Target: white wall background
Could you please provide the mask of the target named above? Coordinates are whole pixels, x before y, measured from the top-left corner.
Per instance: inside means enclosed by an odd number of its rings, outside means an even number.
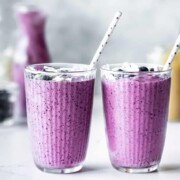
[[[174,42],[179,31],[180,23],[180,12],[179,10],[180,4],[179,0],[129,0],[79,0],[32,0],[28,2],[33,2],[48,12],[49,16],[47,27],[47,41],[53,61],[89,63],[105,32],[116,10],[120,10],[123,12],[123,16],[114,32],[109,44],[102,55],[100,61],[100,65],[106,63],[112,63],[126,61],[136,61],[141,62],[146,60],[147,53],[151,52],[154,46],[159,45],[165,47],[171,46]],[[0,45],[1,49],[11,43],[14,36],[12,32],[15,28],[15,23],[12,10],[12,5],[19,1],[15,0],[11,1],[4,0],[0,0],[0,12],[2,18],[0,24],[1,33],[0,36],[1,40]]]

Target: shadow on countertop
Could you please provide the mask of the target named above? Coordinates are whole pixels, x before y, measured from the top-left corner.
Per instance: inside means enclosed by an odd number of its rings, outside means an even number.
[[[159,171],[166,172],[180,171],[180,163],[179,165],[177,164],[168,164],[160,166]]]
[[[95,165],[86,165],[86,167],[85,165],[79,173],[83,173],[81,174],[86,173],[90,173],[93,172],[91,173],[103,171],[109,169],[109,166],[105,166]]]

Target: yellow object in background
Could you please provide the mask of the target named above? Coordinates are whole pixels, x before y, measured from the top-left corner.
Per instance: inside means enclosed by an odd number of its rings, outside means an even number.
[[[0,52],[0,81],[8,81],[12,80],[12,65],[13,53],[13,49],[10,47],[6,49],[2,52]]]
[[[170,97],[169,112],[169,120],[174,121],[180,121],[180,52],[178,51],[177,55],[176,55],[174,60],[172,64],[172,72],[171,89]],[[164,65],[167,60],[170,53],[170,50],[169,50],[165,52],[162,58],[162,62]]]

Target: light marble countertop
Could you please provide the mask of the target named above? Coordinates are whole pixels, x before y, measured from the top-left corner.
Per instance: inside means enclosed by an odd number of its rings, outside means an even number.
[[[82,171],[78,173],[65,175],[66,174],[50,174],[42,172],[35,167],[32,158],[29,145],[28,132],[26,126],[17,126],[4,129],[0,128],[0,180],[50,180],[57,180],[62,179],[66,180],[74,179],[72,180],[91,179],[103,179],[105,180],[110,178],[114,180],[118,179],[129,179],[138,180],[142,179],[151,180],[167,180],[171,179],[175,180],[180,178],[180,140],[179,142],[180,135],[180,123],[168,123],[167,136],[162,160],[160,166],[159,171],[154,173],[144,174],[129,174],[120,172],[114,169],[111,165],[109,159],[107,150],[105,133],[104,128],[104,119],[102,111],[102,107],[101,98],[95,97],[93,114],[89,146],[87,156]]]

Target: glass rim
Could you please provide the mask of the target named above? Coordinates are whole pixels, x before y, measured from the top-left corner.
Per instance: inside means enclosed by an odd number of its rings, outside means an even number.
[[[25,72],[34,73],[50,74],[71,74],[82,73],[86,73],[95,71],[98,69],[95,67],[92,68],[94,69],[88,69],[88,68],[85,70],[72,70],[71,72],[71,70],[67,72],[48,72],[30,69],[31,67],[40,66],[44,66],[53,65],[51,66],[60,65],[58,66],[63,65],[71,65],[88,67],[89,66],[88,64],[74,63],[38,63],[40,64],[35,64],[27,65],[24,70]]]
[[[130,74],[136,74],[134,73],[138,74],[139,73],[144,74],[151,73],[149,74],[158,73],[166,73],[171,72],[172,68],[168,68],[170,69],[159,71],[161,70],[155,71],[140,71],[136,72],[128,71],[118,71],[106,68],[106,66],[120,66],[124,63],[116,63],[112,64],[105,64],[100,67],[101,72],[102,70],[105,71],[113,73],[125,74],[129,73]],[[142,63],[135,63],[133,64],[142,65],[148,65],[155,66],[163,68],[164,66],[160,64],[143,63]]]

